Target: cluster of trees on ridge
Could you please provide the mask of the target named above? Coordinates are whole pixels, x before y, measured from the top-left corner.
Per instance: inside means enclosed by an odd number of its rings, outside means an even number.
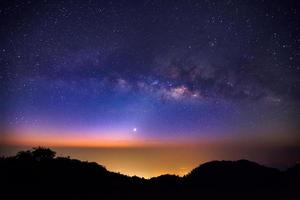
[[[185,176],[181,177],[174,175],[163,175],[149,179],[140,178],[135,176],[131,177],[117,173],[108,171],[105,167],[94,162],[89,162],[72,159],[68,157],[56,157],[56,153],[49,148],[39,147],[26,151],[22,151],[11,157],[1,157],[0,161],[1,193],[2,199],[289,199],[300,199],[300,166],[299,164],[284,171],[260,165],[256,163],[247,160],[229,161],[214,161],[203,164],[193,170]]]

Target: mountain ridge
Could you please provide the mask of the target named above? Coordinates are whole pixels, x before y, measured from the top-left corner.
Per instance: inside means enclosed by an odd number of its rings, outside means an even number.
[[[182,177],[175,175],[166,174],[148,179],[135,176],[129,176],[114,172],[108,171],[105,167],[94,162],[81,161],[67,157],[55,157],[55,152],[46,148],[37,148],[30,151],[19,152],[16,156],[8,157],[2,157],[0,160],[0,176],[3,183],[2,187],[4,194],[9,196],[11,200],[25,197],[33,199],[49,199],[95,199],[99,198],[114,199],[139,199],[143,196],[143,199],[192,199],[200,196],[211,199],[218,199],[222,197],[226,199],[270,199],[298,199],[299,195],[300,177],[300,165],[296,165],[284,171],[264,166],[254,162],[246,160],[228,161],[213,161],[202,164],[195,168],[189,173]]]

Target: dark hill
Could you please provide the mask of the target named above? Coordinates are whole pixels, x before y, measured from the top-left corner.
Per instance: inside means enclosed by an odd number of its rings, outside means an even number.
[[[185,176],[186,181],[196,184],[207,185],[223,185],[223,187],[230,187],[234,185],[236,187],[243,186],[247,185],[247,186],[255,184],[256,185],[272,184],[274,180],[280,179],[280,171],[276,169],[263,166],[251,161],[245,160],[239,160],[237,161],[214,161],[203,164],[196,168],[192,170],[189,174]]]
[[[281,171],[260,165],[256,163],[245,160],[233,161],[214,161],[203,164],[193,170],[187,175],[183,177],[172,175],[164,175],[147,180],[136,176],[131,177],[109,171],[99,164],[91,162],[86,162],[68,158],[55,157],[55,152],[49,149],[43,148],[37,148],[30,151],[19,152],[16,156],[4,158],[0,158],[1,195],[1,199],[242,199],[300,199],[299,184],[300,167],[298,165],[285,171]]]

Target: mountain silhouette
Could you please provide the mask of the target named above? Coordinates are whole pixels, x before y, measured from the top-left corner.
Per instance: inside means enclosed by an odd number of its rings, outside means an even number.
[[[108,171],[105,167],[94,162],[89,162],[72,159],[68,157],[55,157],[56,153],[48,148],[39,147],[28,151],[19,152],[16,156],[8,157],[1,157],[0,162],[1,192],[2,199],[289,199],[300,199],[300,164],[283,171],[263,166],[247,160],[229,161],[214,161],[205,163],[194,169],[190,173],[185,176],[181,177],[174,175],[163,175],[149,179],[146,179],[135,176],[131,177],[117,173]]]
[[[254,184],[257,185],[269,184],[270,180],[274,178],[279,178],[280,174],[280,171],[276,169],[263,166],[251,161],[245,160],[239,160],[237,161],[214,161],[203,164],[198,167],[194,169],[185,177],[187,181],[192,182],[197,184],[208,185],[222,185],[231,187],[233,185],[237,186],[241,186],[245,184],[248,185]],[[227,181],[230,180],[230,182]]]

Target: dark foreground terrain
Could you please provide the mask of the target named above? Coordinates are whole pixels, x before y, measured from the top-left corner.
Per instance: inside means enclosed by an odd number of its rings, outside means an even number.
[[[263,166],[256,163],[245,160],[233,161],[214,161],[203,164],[193,170],[187,175],[183,177],[171,175],[163,175],[149,180],[136,177],[131,177],[108,171],[102,166],[92,162],[83,162],[78,160],[62,157],[55,157],[55,152],[45,148],[36,148],[32,150],[19,152],[15,157],[0,158],[1,199],[242,199],[278,199],[282,200],[289,199],[300,199],[300,164],[285,171],[280,171],[276,169]]]

